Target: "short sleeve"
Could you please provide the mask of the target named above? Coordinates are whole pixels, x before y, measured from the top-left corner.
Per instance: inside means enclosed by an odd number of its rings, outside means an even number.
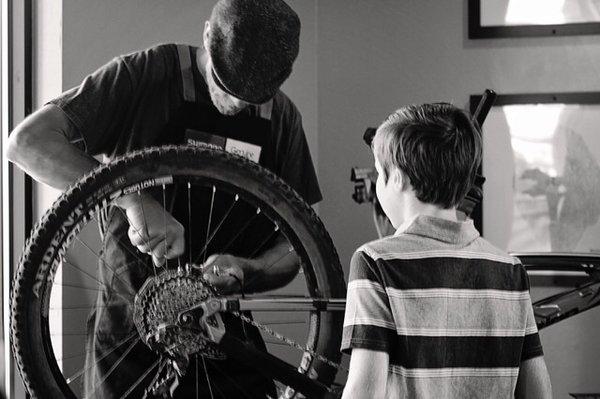
[[[118,57],[86,77],[80,85],[65,92],[48,103],[58,106],[66,115],[72,123],[83,140],[85,151],[91,155],[96,155],[110,152],[118,136],[122,131],[128,107],[132,102],[132,83],[129,71],[123,57]]]
[[[312,205],[322,200],[322,196],[309,148],[303,128],[301,115],[291,101],[287,100],[282,123],[283,134],[289,137],[287,148],[285,155],[280,157],[284,160],[279,174],[282,179],[299,193],[308,204]]]
[[[528,294],[525,306],[526,318],[525,333],[521,357],[521,362],[530,359],[543,355],[543,350],[537,327],[533,310],[533,305],[530,296]],[[525,287],[529,293],[530,286],[528,277],[524,267],[521,266],[524,277],[523,280],[525,284]]]
[[[396,330],[387,295],[376,267],[375,261],[362,251],[356,251],[351,261],[341,348],[342,352],[348,352],[354,348],[361,348],[392,353],[396,335]]]

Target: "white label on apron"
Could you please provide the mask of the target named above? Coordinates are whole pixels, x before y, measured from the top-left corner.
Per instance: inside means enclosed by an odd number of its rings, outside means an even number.
[[[258,164],[261,152],[261,147],[256,145],[232,139],[228,138],[226,142],[225,151],[247,158]]]

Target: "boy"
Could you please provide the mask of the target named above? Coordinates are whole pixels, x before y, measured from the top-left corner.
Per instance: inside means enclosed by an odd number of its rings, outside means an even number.
[[[437,103],[401,108],[388,117],[378,129],[372,144],[378,176],[376,190],[381,206],[397,230],[396,234],[364,245],[355,252],[351,262],[342,346],[342,351],[351,351],[350,371],[343,398],[503,398],[515,397],[551,398],[551,387],[534,318],[526,272],[520,262],[482,239],[471,221],[457,221],[456,208],[471,187],[481,158],[482,145],[480,134],[467,113],[449,104]]]

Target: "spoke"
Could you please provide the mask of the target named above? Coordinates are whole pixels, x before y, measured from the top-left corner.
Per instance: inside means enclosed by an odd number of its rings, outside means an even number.
[[[279,226],[275,223],[274,229],[267,237],[264,241],[259,244],[249,257],[250,258],[254,258],[262,249],[275,235],[279,230]]]
[[[113,273],[113,275],[127,287],[134,291],[132,286],[128,283],[121,279],[114,269],[110,264],[104,260],[101,262],[107,266]],[[101,257],[91,248],[84,242],[79,239],[76,235],[75,239],[83,245],[93,254],[98,258],[96,259],[101,259]]]
[[[216,381],[213,381],[213,383],[212,387],[216,393],[218,395],[215,397],[220,398],[227,398],[227,397],[219,387],[219,386]],[[198,373],[198,368],[197,366],[196,372]],[[199,393],[199,384],[197,390]],[[196,363],[197,361],[197,356],[199,355],[196,355]],[[206,371],[206,366],[205,369]],[[198,399],[198,395],[197,398]]]
[[[118,349],[120,347],[135,338],[139,334],[136,332],[134,332],[121,341],[116,344],[112,349],[103,355],[93,364],[87,367],[82,369],[78,372],[70,377],[66,379],[66,383],[69,384],[77,379],[83,375],[87,371],[93,367],[97,366],[98,363]],[[85,355],[94,351],[94,348],[93,348],[77,356]],[[66,358],[60,359],[65,360]]]
[[[167,221],[166,200],[166,187],[164,183],[162,186],[162,191],[163,211],[163,215],[164,237],[164,255],[163,255],[165,259],[165,268],[168,268],[168,263],[167,254],[168,250],[167,237]]]
[[[232,386],[236,387],[243,395],[245,397],[249,399],[253,399],[246,393],[246,390],[242,387],[233,379],[226,373],[218,367],[215,361],[211,361],[212,366],[232,384]]]
[[[261,271],[261,273],[256,275],[247,282],[245,282],[245,286],[250,288],[252,283],[257,280],[258,276],[262,276],[269,270],[279,262],[289,255],[295,251],[293,247],[290,247],[288,251],[283,255],[281,256],[276,260]]]
[[[204,247],[199,255],[196,260],[197,262],[204,254],[204,259],[203,263],[207,262],[206,261],[206,251],[210,243],[220,229],[232,210],[239,200],[239,197],[236,193],[234,200],[217,226],[210,236],[208,237]],[[212,213],[212,203],[211,205],[211,215]],[[210,222],[210,216],[209,219]]]
[[[188,180],[187,184],[188,206],[188,244],[189,260],[188,264],[190,268],[192,264],[192,219],[191,196],[191,184]]]
[[[145,241],[149,249],[150,245],[149,247],[149,241],[147,225],[147,219],[146,219],[144,207],[143,202],[141,198],[141,191],[138,191],[138,196],[139,196],[142,214],[143,220],[144,220],[143,229],[144,236],[142,236],[139,232],[130,222],[125,213],[124,214],[128,221],[129,225],[133,227],[137,234],[143,239],[146,237]],[[152,266],[155,276],[156,277],[157,277],[157,273],[156,266],[152,260]]]
[[[100,292],[104,292],[104,290],[99,288],[94,288],[86,286],[79,285],[66,283],[53,283],[54,286],[61,286],[65,287],[74,288],[92,291]],[[118,294],[121,295],[127,295],[131,298],[134,296],[130,294]]]
[[[151,371],[159,365],[163,360],[159,358],[156,362],[151,365],[138,379],[119,399],[123,399],[127,397],[130,393],[134,391],[137,387],[148,375]]]
[[[93,391],[92,396],[96,394],[95,393],[99,386],[101,386],[104,382],[122,362],[129,353],[140,341],[141,340],[135,340],[124,352],[121,356],[111,367],[94,388],[94,393]]]
[[[112,289],[108,286],[92,275],[70,262],[65,259],[63,259],[63,263],[64,263],[78,270],[83,274],[91,278],[95,281],[99,283],[101,285],[106,288],[107,291],[110,291],[127,299],[134,296],[130,294],[126,294],[130,296],[126,297],[121,293],[117,291]],[[58,283],[54,283],[54,285],[61,285]],[[101,291],[103,290],[99,290],[97,291]]]
[[[209,210],[209,214],[207,228],[205,238],[205,243],[204,248],[203,253],[207,247],[209,243],[210,228],[211,226],[213,209],[214,207],[214,200],[216,192],[216,188],[213,184],[212,189],[211,204]],[[204,264],[206,260],[206,256],[205,255],[203,261]],[[197,258],[199,259],[202,254],[202,252],[201,255]]]
[[[57,362],[67,360],[76,358],[84,356],[88,353],[89,353],[89,351],[87,352],[83,352],[78,354],[66,356],[61,357],[63,358],[57,359]],[[69,382],[67,379],[67,383]]]
[[[103,286],[107,287],[106,286],[106,285],[97,278],[91,274],[85,271],[78,266],[74,264],[65,258],[64,260],[63,258],[63,263],[64,263],[79,271],[83,274],[89,277]]]
[[[125,242],[121,238],[117,236],[112,232],[110,232],[112,236],[116,238],[117,242],[128,252],[135,257],[137,261],[148,268],[150,268],[146,263],[146,261],[138,256],[139,251],[135,252],[131,250],[130,246],[132,245],[130,241]],[[124,210],[118,207],[117,208],[121,212],[127,221],[128,225],[132,227],[134,232],[142,239],[144,239],[144,236],[140,234],[140,230],[138,229],[132,224]],[[144,206],[142,204],[142,215],[144,214],[143,210]],[[146,246],[150,243],[147,239],[146,241]],[[146,224],[146,220],[144,220],[144,225]]]
[[[226,253],[228,248],[233,244],[236,240],[248,227],[257,216],[261,213],[261,209],[257,207],[257,210],[255,214],[242,226],[234,236],[221,250],[221,252]]]
[[[211,399],[214,399],[213,390],[212,392],[211,382],[206,367],[206,363],[203,355],[202,357],[202,361],[206,379],[207,381],[208,386]],[[197,381],[198,376],[197,375],[198,373],[196,372],[196,398],[198,399],[198,379]],[[197,366],[197,355],[196,357],[196,368]]]

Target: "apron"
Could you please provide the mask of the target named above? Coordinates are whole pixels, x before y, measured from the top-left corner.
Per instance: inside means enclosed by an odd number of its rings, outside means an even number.
[[[100,278],[105,288],[99,293],[96,308],[88,323],[85,387],[86,397],[120,398],[158,358],[141,340],[132,347],[133,340],[123,342],[137,332],[133,319],[133,307],[134,295],[153,272],[152,260],[139,252],[130,244],[127,234],[128,225],[123,211],[113,206],[101,219],[103,243],[100,259]],[[178,46],[184,100],[180,107],[172,111],[168,124],[154,145],[182,144],[218,147],[241,154],[270,169],[274,169],[273,141],[271,137],[270,102],[245,110],[234,116],[221,115],[211,103],[197,101],[194,81],[204,83],[196,67],[192,64],[188,46]],[[213,210],[210,226],[210,236],[215,232],[218,221],[225,219],[207,247],[206,256],[216,253],[226,253],[243,257],[249,257],[273,230],[273,225],[262,215],[256,216],[256,209],[241,201],[229,212],[235,194],[218,189],[211,201],[212,186],[193,188],[189,199],[185,183],[169,185],[165,193],[165,208],[184,225],[188,226],[188,200],[195,210],[207,210],[212,204]],[[206,371],[199,360],[198,370],[192,357],[189,366],[174,395],[175,399],[195,397],[197,377],[201,397],[211,398],[205,373],[209,372],[214,397],[234,398],[275,396],[273,382],[246,367],[229,360],[207,360]],[[208,212],[192,211],[192,259],[199,258],[209,233]],[[247,325],[243,327],[240,320],[229,315],[223,316],[227,330],[266,351],[258,329]],[[129,397],[133,398],[142,397],[144,389],[155,375],[156,367]],[[162,203],[162,187],[151,189],[156,200]],[[187,261],[189,231],[186,227],[186,246],[183,258]],[[168,261],[166,267],[177,268],[176,261]],[[231,242],[233,238],[242,228],[245,233]]]

